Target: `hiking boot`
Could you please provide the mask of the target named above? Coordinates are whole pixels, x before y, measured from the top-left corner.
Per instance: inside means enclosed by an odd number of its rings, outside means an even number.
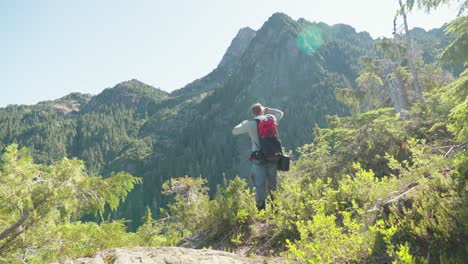
[[[265,210],[265,201],[259,201],[258,203],[257,201],[257,205],[256,203],[258,211]]]

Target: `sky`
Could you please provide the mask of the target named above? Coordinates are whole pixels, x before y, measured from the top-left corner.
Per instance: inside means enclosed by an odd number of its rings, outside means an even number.
[[[207,74],[215,68],[239,29],[247,26],[257,30],[274,12],[283,12],[296,20],[301,17],[313,22],[324,22],[331,25],[339,23],[349,24],[358,31],[368,31],[372,37],[391,36],[393,19],[398,7],[398,0],[236,0],[229,1],[211,0],[134,0],[130,1],[108,0],[83,0],[79,1],[57,0],[28,1],[18,0],[0,0],[0,108],[12,104],[34,104],[40,101],[56,99],[73,92],[96,94],[123,81],[135,78],[143,82],[166,91],[175,90]],[[457,13],[456,7],[444,6],[429,14],[419,11],[410,13],[408,17],[410,27],[436,28],[455,18]]]

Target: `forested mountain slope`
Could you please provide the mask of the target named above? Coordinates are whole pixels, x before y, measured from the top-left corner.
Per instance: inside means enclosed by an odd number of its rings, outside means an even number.
[[[331,26],[321,23],[312,23],[302,19],[295,21],[284,14],[276,13],[257,31],[247,28],[241,29],[232,42],[221,62],[213,72],[170,94],[135,80],[123,82],[95,96],[76,94],[31,106],[10,106],[0,109],[0,149],[14,142],[29,148],[37,162],[48,163],[59,160],[63,157],[76,157],[85,161],[88,172],[108,177],[113,171],[125,171],[143,178],[143,183],[137,186],[125,203],[112,217],[132,219],[130,226],[137,227],[145,209],[148,205],[156,215],[162,205],[161,187],[163,182],[173,177],[186,175],[206,178],[211,191],[215,191],[217,186],[238,174],[244,177],[249,174],[247,160],[250,144],[248,138],[236,138],[231,135],[231,128],[242,120],[250,118],[249,107],[252,103],[257,102],[283,110],[286,114],[280,124],[281,137],[287,150],[292,150],[312,140],[314,123],[321,127],[326,126],[325,115],[344,116],[350,114],[346,106],[335,98],[335,89],[345,87],[355,88],[359,70],[357,62],[361,56],[371,56],[376,53],[370,50],[374,42],[367,32],[358,33],[351,27],[343,24]],[[429,40],[427,46],[434,47]]]
[[[165,252],[166,248],[133,248],[172,246],[214,249],[233,252],[243,257],[218,252],[214,254],[249,262],[268,260],[297,263],[464,263],[467,254],[468,180],[468,59],[466,50],[468,17],[461,16],[446,25],[452,36],[441,36],[441,30],[400,32],[390,39],[372,40],[367,33],[357,33],[349,26],[295,21],[279,13],[274,15],[257,31],[242,29],[231,44],[219,66],[208,75],[170,94],[135,80],[126,81],[95,96],[74,93],[59,99],[30,106],[9,106],[0,110],[0,141],[3,153],[0,157],[0,263],[41,263],[69,258],[88,257],[102,250],[93,260],[111,262],[150,259],[155,252]],[[279,186],[263,210],[256,209],[254,192],[248,186],[246,159],[250,145],[247,138],[236,138],[231,135],[232,126],[249,116],[249,105],[257,101],[285,112],[280,129],[286,149],[295,151],[290,171],[278,174]],[[208,251],[171,248],[166,259],[192,253],[202,255]],[[417,1],[430,9],[446,1]],[[412,7],[402,6],[397,16],[404,16]]]

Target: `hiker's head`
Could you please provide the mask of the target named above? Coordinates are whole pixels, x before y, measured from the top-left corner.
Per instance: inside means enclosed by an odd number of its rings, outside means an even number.
[[[262,115],[263,115],[264,111],[264,107],[259,103],[258,103],[251,105],[251,111],[253,116],[256,117]]]

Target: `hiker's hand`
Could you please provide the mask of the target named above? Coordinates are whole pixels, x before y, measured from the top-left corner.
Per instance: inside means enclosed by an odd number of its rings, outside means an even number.
[[[267,113],[269,111],[268,107],[264,107],[264,113]]]

